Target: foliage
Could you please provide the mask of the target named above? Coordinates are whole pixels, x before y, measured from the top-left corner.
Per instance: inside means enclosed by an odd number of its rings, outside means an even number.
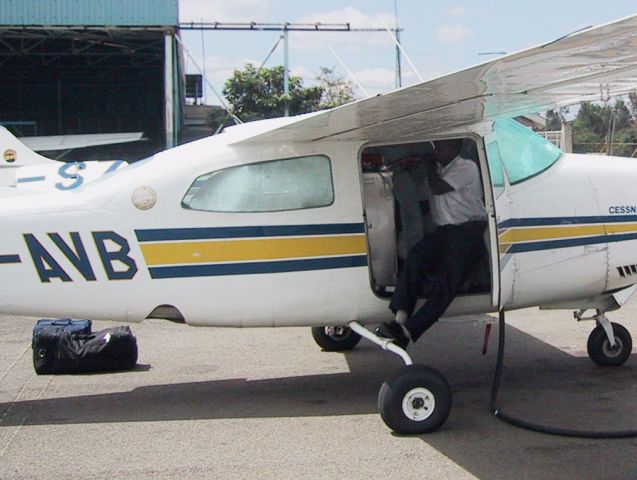
[[[355,100],[352,82],[337,76],[334,73],[335,68],[321,67],[321,72],[316,78],[318,85],[322,91],[320,109],[326,109],[333,108],[350,102]]]
[[[284,93],[284,66],[260,69],[249,63],[241,70],[235,70],[231,78],[226,81],[223,90],[224,95],[232,107],[233,113],[243,121],[247,121],[284,116],[286,101]],[[289,76],[289,96],[287,100],[290,116],[318,110],[320,104],[322,92],[321,88],[317,86],[304,88],[301,77]]]
[[[206,125],[214,131],[216,131],[221,125],[225,126],[235,124],[229,112],[220,106],[213,106],[211,110],[206,119]]]
[[[628,94],[629,100],[629,105],[631,114],[634,122],[637,122],[637,91],[633,91]]]
[[[594,152],[601,152],[621,156],[632,156],[637,146],[629,144],[635,143],[637,132],[635,128],[635,100],[637,100],[637,95],[634,91],[629,97],[629,106],[623,99],[617,99],[614,104],[607,103],[602,105],[586,102],[582,103],[573,124],[574,151],[579,153]]]
[[[558,111],[550,110],[546,112],[547,120],[545,130],[550,131],[556,131],[561,129],[562,123],[566,122],[565,114],[569,112],[568,107],[561,107]]]

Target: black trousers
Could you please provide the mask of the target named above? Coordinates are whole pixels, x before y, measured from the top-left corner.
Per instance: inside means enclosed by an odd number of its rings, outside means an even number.
[[[455,225],[445,225],[437,228],[435,232],[426,236],[412,248],[398,277],[396,288],[389,306],[394,313],[398,310],[405,310],[410,316],[405,325],[414,342],[440,318],[462,287],[466,277],[481,256],[486,254],[483,237],[487,222],[478,221]],[[422,290],[425,279],[431,281],[431,289],[424,304],[416,313],[412,314]]]

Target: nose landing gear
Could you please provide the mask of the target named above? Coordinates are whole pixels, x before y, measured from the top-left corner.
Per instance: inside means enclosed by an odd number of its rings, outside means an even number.
[[[452,404],[452,395],[450,386],[443,375],[435,369],[421,365],[414,365],[410,355],[391,341],[378,336],[357,322],[350,322],[348,325],[354,332],[378,345],[385,350],[400,356],[406,366],[404,370],[391,379],[382,384],[378,397],[378,407],[381,417],[388,427],[399,434],[419,434],[432,432],[440,428],[448,418]]]
[[[597,324],[589,336],[587,344],[588,355],[595,364],[602,367],[613,366],[621,366],[627,361],[631,354],[632,350],[632,339],[630,333],[622,325],[615,323],[611,323],[601,310],[597,310],[596,316],[588,317],[582,317],[584,311],[580,310],[574,314],[578,321],[585,320],[595,320]]]

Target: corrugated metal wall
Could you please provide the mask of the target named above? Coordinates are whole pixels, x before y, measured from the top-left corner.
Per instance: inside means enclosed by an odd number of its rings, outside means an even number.
[[[137,26],[174,26],[178,24],[178,0],[0,0],[0,25],[14,25],[81,26],[112,26],[116,25]]]

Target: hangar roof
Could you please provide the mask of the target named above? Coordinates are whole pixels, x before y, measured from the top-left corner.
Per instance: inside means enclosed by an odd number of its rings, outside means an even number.
[[[25,26],[178,26],[178,0],[59,0],[53,1],[31,0],[2,0],[0,11],[0,25]]]

